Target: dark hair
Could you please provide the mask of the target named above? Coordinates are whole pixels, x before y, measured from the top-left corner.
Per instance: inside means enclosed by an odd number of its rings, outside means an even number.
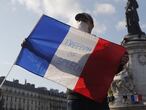
[[[76,15],[75,18],[77,21],[84,21],[85,22],[89,21],[92,25],[93,26],[92,29],[94,26],[94,24],[93,19],[90,14],[86,13],[80,13]]]

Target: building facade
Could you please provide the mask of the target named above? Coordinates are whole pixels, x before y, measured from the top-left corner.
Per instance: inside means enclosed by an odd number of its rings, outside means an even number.
[[[1,89],[1,99],[0,110],[66,110],[67,108],[66,98],[66,94],[57,90],[52,90],[54,89],[48,90],[44,87],[36,88],[35,89],[35,85],[30,83],[20,84],[18,80],[14,80],[13,82],[9,81],[5,81],[5,82]],[[5,77],[0,77],[0,81],[1,83],[4,78]]]

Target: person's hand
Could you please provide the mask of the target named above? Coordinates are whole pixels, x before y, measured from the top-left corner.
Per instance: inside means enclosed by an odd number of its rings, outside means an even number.
[[[123,70],[124,65],[126,65],[129,60],[128,52],[125,52],[124,56],[122,57],[118,71],[119,72]]]
[[[25,48],[26,47],[26,43],[27,39],[24,39],[21,45],[21,47]]]
[[[120,65],[124,66],[129,60],[128,52],[125,52],[124,56],[122,57]]]

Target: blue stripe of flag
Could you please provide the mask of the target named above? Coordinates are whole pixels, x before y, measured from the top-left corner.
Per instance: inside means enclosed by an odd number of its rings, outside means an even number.
[[[32,32],[26,40],[25,42],[25,46],[21,51],[16,62],[16,65],[18,65],[28,70],[29,71],[34,73],[40,76],[44,76],[45,73],[55,53],[57,49],[64,39],[67,34],[69,30],[70,26],[67,25],[52,18],[47,16],[43,15],[36,26]]]

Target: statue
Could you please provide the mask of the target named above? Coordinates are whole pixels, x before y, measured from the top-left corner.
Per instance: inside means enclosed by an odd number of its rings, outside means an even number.
[[[124,69],[114,77],[114,79],[111,85],[111,89],[113,93],[113,96],[115,96],[115,99],[113,104],[117,105],[126,104],[130,103],[130,101],[128,97],[131,97],[129,96],[135,93],[135,86],[133,82],[133,78],[132,75],[129,70],[128,65],[129,64],[125,65]]]
[[[134,89],[133,79],[131,75],[128,70],[128,67],[125,67],[120,73],[116,75],[112,84],[111,89],[112,89],[114,94],[128,94],[126,93],[130,94],[133,94],[135,92]]]
[[[135,35],[136,34],[141,35],[145,35],[144,31],[143,33],[142,31],[139,24],[139,17],[136,9],[138,8],[138,4],[136,0],[128,0],[126,8],[126,14],[125,12],[126,16],[126,18],[128,33],[130,35]]]
[[[115,79],[112,84],[112,89],[114,93],[121,94],[128,94],[126,93],[133,94],[134,92],[134,85],[132,81],[130,76],[126,73],[124,72],[126,71],[122,71],[122,73],[119,73],[118,76],[114,76],[117,77],[123,77],[120,79]]]

